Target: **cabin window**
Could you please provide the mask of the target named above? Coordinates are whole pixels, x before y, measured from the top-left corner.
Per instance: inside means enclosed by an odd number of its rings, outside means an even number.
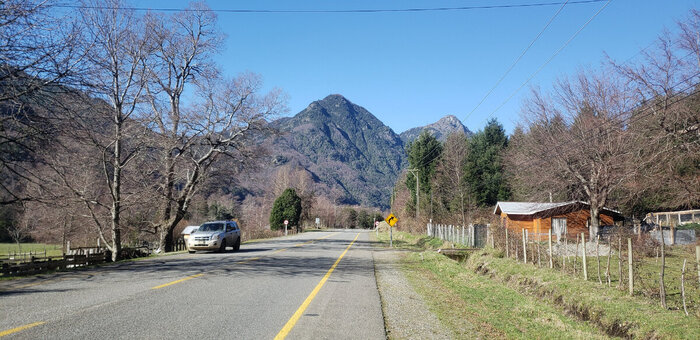
[[[683,223],[687,223],[692,221],[692,214],[688,213],[686,214],[681,214],[680,217],[680,222]]]
[[[567,234],[567,219],[565,218],[552,218],[552,222],[551,224],[552,228],[552,232],[557,238],[557,240],[559,240]]]
[[[667,216],[665,215],[658,215],[658,224],[666,226],[667,224],[666,225],[667,220]]]

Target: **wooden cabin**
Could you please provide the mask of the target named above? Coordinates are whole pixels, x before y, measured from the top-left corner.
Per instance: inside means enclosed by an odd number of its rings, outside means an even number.
[[[524,228],[532,239],[544,240],[548,238],[549,230],[552,229],[553,239],[557,240],[562,239],[566,236],[575,238],[577,234],[584,232],[588,238],[592,234],[589,229],[590,223],[590,205],[581,201],[569,201],[571,202],[548,203],[526,202],[498,202],[493,213],[501,217],[501,225],[505,225],[511,232],[521,233]],[[605,208],[600,210],[600,225],[611,225],[618,221],[625,220],[620,212]]]

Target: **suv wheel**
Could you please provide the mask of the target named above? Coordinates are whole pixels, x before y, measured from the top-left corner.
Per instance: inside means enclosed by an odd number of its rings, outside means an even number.
[[[241,243],[241,241],[240,237],[238,237],[233,247],[234,252],[235,251],[239,251]]]
[[[226,239],[222,239],[221,245],[219,251],[219,252],[223,252],[222,253],[226,251]]]

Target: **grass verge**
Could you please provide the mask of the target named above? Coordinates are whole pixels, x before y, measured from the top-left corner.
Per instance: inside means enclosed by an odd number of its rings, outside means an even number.
[[[47,256],[61,256],[63,253],[63,249],[61,245],[55,244],[27,243],[21,243],[19,246],[15,243],[0,243],[0,255],[4,256],[9,254],[22,253],[41,253],[42,255],[45,250]]]
[[[596,282],[587,282],[559,272],[517,262],[512,259],[504,258],[501,252],[487,249],[473,254],[462,264],[431,251],[407,254],[404,261],[405,272],[416,289],[424,296],[436,315],[462,337],[473,337],[472,331],[487,335],[510,338],[570,338],[614,336],[618,337],[688,339],[700,339],[700,319],[696,316],[686,316],[680,311],[664,310],[655,302],[641,296],[630,297],[623,291],[602,287]],[[416,250],[433,249],[438,242],[428,237],[394,232],[398,247]],[[388,235],[382,234],[379,239],[387,244]]]

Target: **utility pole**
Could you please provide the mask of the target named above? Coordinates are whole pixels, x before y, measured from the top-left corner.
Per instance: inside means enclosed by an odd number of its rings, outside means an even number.
[[[419,184],[418,169],[416,168],[412,169],[408,169],[406,170],[414,174],[414,176],[416,179],[416,219],[420,218],[419,217]]]

